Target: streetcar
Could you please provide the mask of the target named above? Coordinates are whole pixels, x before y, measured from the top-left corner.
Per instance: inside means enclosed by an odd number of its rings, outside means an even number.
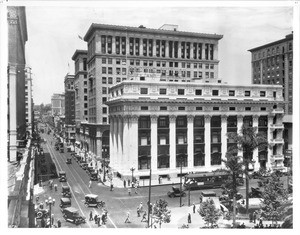
[[[183,186],[185,190],[194,190],[201,189],[214,188],[218,188],[222,186],[226,180],[227,180],[232,176],[228,173],[224,171],[217,171],[215,172],[191,173],[184,176],[184,181]],[[237,180],[239,186],[243,185],[243,179],[241,175]]]

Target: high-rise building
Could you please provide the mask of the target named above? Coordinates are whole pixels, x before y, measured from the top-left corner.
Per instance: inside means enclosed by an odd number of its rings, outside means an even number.
[[[292,145],[292,139],[293,127],[292,123],[293,105],[293,34],[286,35],[285,38],[266,44],[257,47],[249,50],[251,52],[252,62],[252,84],[278,84],[283,86],[283,96],[286,103],[284,107],[285,113],[283,118],[284,128],[284,132],[283,136],[285,144],[284,147],[287,159],[291,157]]]
[[[52,116],[56,115],[57,116],[65,115],[65,94],[61,94],[55,93],[57,94],[53,94],[51,98],[51,106]]]
[[[85,148],[90,150],[102,159],[103,152],[106,157],[109,150],[109,111],[106,103],[108,99],[110,87],[127,79],[141,72],[148,74],[156,73],[161,75],[163,79],[173,78],[174,82],[188,82],[199,81],[203,83],[216,83],[221,81],[218,75],[218,68],[219,64],[218,55],[218,41],[224,36],[215,34],[209,34],[179,31],[177,25],[165,25],[158,29],[148,29],[143,26],[135,27],[111,25],[99,24],[92,24],[83,38],[87,43],[88,99],[88,125],[82,126],[81,132],[85,137],[81,141],[85,143]]]
[[[15,7],[9,6],[7,8],[8,12],[7,16],[8,28],[8,99],[8,161],[17,161],[17,148],[20,143],[26,139],[26,133],[25,88],[25,73],[27,69],[25,57],[25,44],[28,39],[25,7]]]
[[[25,109],[26,115],[26,123],[27,129],[26,127],[27,133],[27,137],[32,136],[33,126],[34,121],[33,114],[33,104],[32,85],[32,77],[31,68],[28,68],[26,72],[25,85],[25,105],[26,111]]]
[[[110,165],[114,172],[119,173],[123,179],[131,179],[132,168],[136,177],[140,179],[149,179],[149,170],[151,165],[153,179],[160,177],[178,177],[180,173],[180,166],[183,166],[182,172],[207,172],[225,167],[223,160],[229,147],[237,144],[227,137],[226,133],[239,133],[243,125],[257,127],[259,132],[264,133],[272,148],[255,149],[249,169],[257,170],[262,167],[274,170],[287,170],[283,165],[283,126],[282,122],[284,101],[283,102],[282,85],[251,85],[247,86],[220,84],[216,83],[212,84],[201,83],[197,81],[189,82],[174,82],[174,78],[165,79],[159,76],[138,76],[111,87],[108,104],[110,113]]]
[[[67,142],[75,143],[75,135],[76,131],[75,126],[75,92],[74,85],[75,87],[74,81],[75,79],[74,75],[67,74],[65,77],[64,81],[65,89],[65,121],[64,125],[65,135]]]

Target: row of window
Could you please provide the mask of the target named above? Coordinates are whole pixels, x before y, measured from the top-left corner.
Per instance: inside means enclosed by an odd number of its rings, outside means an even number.
[[[254,54],[254,60],[264,58],[267,56],[270,56],[278,54],[284,54],[285,50],[285,46],[283,45],[281,48],[278,46],[266,49],[262,50],[264,51],[260,51],[252,54]],[[288,45],[288,51],[292,51],[293,49],[293,47],[292,42],[289,42]]]
[[[159,94],[162,95],[166,95],[167,93],[167,88],[160,88],[159,90]],[[180,88],[178,89],[177,90],[177,95],[185,95],[185,89]],[[148,94],[148,92],[149,88],[140,88],[140,94]],[[195,89],[195,95],[198,96],[202,96],[202,89]],[[229,90],[228,93],[229,96],[234,96],[236,95],[236,91],[234,90]],[[248,97],[251,96],[251,92],[250,90],[246,90],[245,92],[244,90],[244,96]],[[212,96],[219,96],[219,90],[212,90]],[[260,91],[260,97],[266,97],[266,91]],[[276,97],[276,93],[274,90],[273,95],[273,97]]]
[[[140,110],[142,111],[146,111],[150,109],[149,108],[148,106],[140,106]],[[178,112],[179,111],[183,111],[186,110],[186,107],[184,106],[181,106],[177,107]],[[160,110],[163,111],[169,110],[168,109],[168,107],[166,106],[160,106]],[[235,111],[238,109],[234,106],[232,107],[228,107],[228,110],[231,111]],[[219,111],[220,109],[220,107],[218,106],[214,106],[213,109],[213,111]],[[252,108],[250,107],[244,107],[244,110],[247,111],[252,111]],[[268,109],[265,107],[260,107],[260,111],[265,111]],[[197,106],[196,109],[197,111],[202,110],[203,110],[203,107],[201,107]]]

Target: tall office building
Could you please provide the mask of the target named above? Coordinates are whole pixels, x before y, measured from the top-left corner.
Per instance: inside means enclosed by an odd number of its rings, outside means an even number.
[[[28,39],[25,7],[7,7],[8,13],[7,15],[8,29],[8,102],[8,161],[16,161],[17,157],[17,148],[21,142],[25,140],[26,136],[26,132],[25,89],[25,73],[27,69],[25,57],[25,44]]]
[[[26,72],[25,85],[25,105],[26,111],[25,109],[26,117],[26,125],[27,137],[32,136],[33,126],[34,119],[33,116],[33,103],[32,86],[33,88],[32,80],[32,76],[31,69],[28,68]]]
[[[55,93],[57,94],[53,94],[51,98],[51,110],[52,116],[64,116],[65,114],[65,94],[61,94]]]
[[[67,142],[75,143],[75,132],[76,134],[75,127],[75,102],[74,75],[67,74],[65,77],[64,81],[65,89],[65,121],[64,125],[65,135]]]
[[[292,121],[293,107],[293,34],[286,35],[285,38],[266,44],[257,47],[249,50],[251,52],[252,62],[252,84],[278,84],[283,86],[283,97],[286,102],[284,107],[285,113],[283,118],[284,128],[284,132],[283,136],[285,144],[284,146],[286,158],[290,158],[292,150],[292,135],[293,129]]]
[[[133,76],[141,72],[151,74],[156,73],[161,75],[163,79],[173,78],[174,82],[195,81],[199,81],[205,83],[214,83],[221,82],[218,76],[218,68],[219,64],[218,55],[218,41],[224,36],[215,34],[209,34],[179,31],[177,25],[165,25],[158,29],[149,29],[142,26],[134,27],[99,24],[92,24],[88,30],[84,38],[88,45],[87,56],[88,84],[88,121],[89,125],[83,132],[86,136],[86,145],[98,156],[102,157],[102,152],[106,152],[110,149],[102,145],[108,146],[109,114],[108,106],[105,104],[107,101],[110,87],[122,81],[127,80],[129,76]]]

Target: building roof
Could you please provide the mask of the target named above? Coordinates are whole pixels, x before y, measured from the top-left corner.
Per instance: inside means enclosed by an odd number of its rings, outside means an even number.
[[[75,60],[80,54],[87,55],[87,50],[79,50],[77,49],[74,53],[72,57],[72,60]]]
[[[252,52],[265,48],[272,46],[288,41],[293,40],[293,33],[291,34],[285,35],[287,36],[283,39],[278,40],[264,45],[248,50],[248,51]]]
[[[113,30],[129,32],[135,32],[153,34],[161,34],[177,36],[191,37],[195,37],[199,38],[199,37],[211,39],[215,39],[219,40],[223,38],[223,35],[214,34],[210,34],[191,32],[179,31],[159,29],[154,29],[143,27],[122,26],[116,25],[100,24],[92,23],[85,36],[84,37],[84,41],[87,41],[95,30],[102,30],[100,29],[109,30]]]

